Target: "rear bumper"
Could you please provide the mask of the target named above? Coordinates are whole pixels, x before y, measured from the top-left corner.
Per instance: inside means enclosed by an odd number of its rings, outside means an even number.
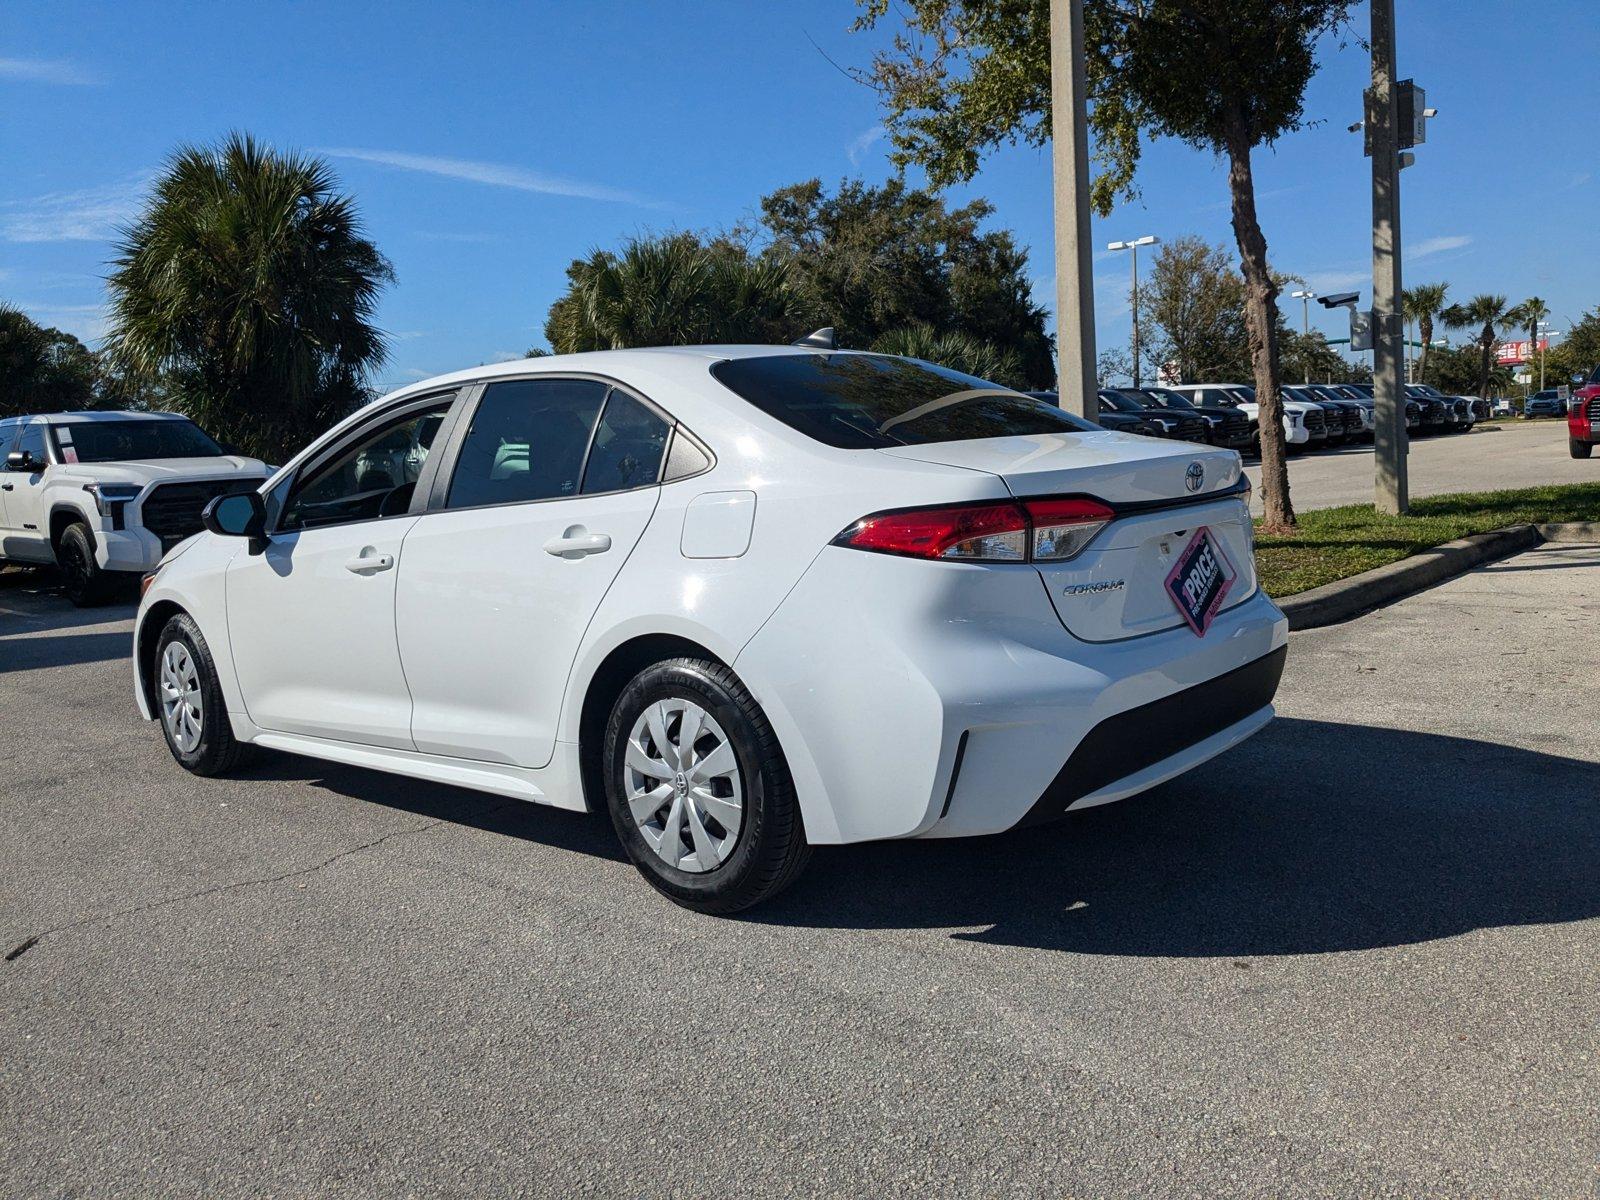
[[[1047,789],[1019,823],[1025,825],[1052,820],[1075,808],[1090,807],[1129,795],[1128,782],[1140,780],[1139,791],[1203,761],[1259,729],[1272,717],[1272,705],[1283,671],[1288,650],[1286,644],[1256,660],[1200,684],[1178,691],[1103,721],[1085,735]]]
[[[1202,762],[1266,724],[1277,680],[1234,673],[1278,653],[1287,643],[1287,623],[1262,592],[1221,613],[1202,639],[1183,627],[1115,643],[1086,643],[1072,636],[1054,616],[1049,598],[1034,568],[932,563],[830,547],[733,663],[772,721],[793,774],[810,842],[824,844],[889,838],[970,836],[1003,832],[1029,817],[1044,795],[1082,806],[1132,795]],[[1144,746],[1146,732],[1120,718],[1150,705],[1206,686],[1208,699],[1238,693],[1240,700],[1217,704],[1217,715],[1183,719]],[[1096,747],[1118,729],[1130,739],[1120,756]]]

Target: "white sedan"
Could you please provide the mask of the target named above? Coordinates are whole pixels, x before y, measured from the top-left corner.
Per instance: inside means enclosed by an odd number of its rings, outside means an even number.
[[[677,903],[727,913],[769,897],[797,876],[813,844],[993,833],[1131,795],[1190,769],[1266,724],[1286,653],[1286,621],[1256,583],[1246,484],[1235,452],[1097,430],[1036,399],[916,360],[815,348],[761,346],[613,351],[485,366],[420,383],[375,402],[322,437],[252,493],[221,498],[206,510],[206,531],[176,547],[147,581],[136,625],[137,703],[187,770],[223,774],[251,745],[579,810],[605,810],[644,878]]]

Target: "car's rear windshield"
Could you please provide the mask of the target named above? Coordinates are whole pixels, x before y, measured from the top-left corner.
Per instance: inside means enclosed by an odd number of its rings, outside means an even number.
[[[968,375],[922,361],[892,356],[849,353],[777,354],[728,360],[713,365],[712,375],[741,398],[790,427],[830,446],[848,449],[866,449],[1033,434],[1092,431],[1097,428],[1045,402]]]
[[[63,461],[89,463],[222,456],[223,449],[198,427],[187,420],[74,421],[53,426],[52,431]]]

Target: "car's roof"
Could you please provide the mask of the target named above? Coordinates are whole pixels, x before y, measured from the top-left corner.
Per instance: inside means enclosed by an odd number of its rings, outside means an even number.
[[[92,410],[88,411],[69,411],[32,414],[24,414],[6,419],[7,421],[18,420],[45,419],[55,424],[78,424],[111,421],[144,420],[167,421],[187,421],[188,418],[179,413],[117,410]]]
[[[539,356],[483,365],[422,380],[388,394],[392,397],[473,381],[534,373],[573,371],[607,375],[641,368],[676,373],[692,366],[702,369],[712,363],[731,359],[826,353],[865,353],[860,351],[828,350],[821,347],[780,345],[738,345],[730,344],[637,348]]]

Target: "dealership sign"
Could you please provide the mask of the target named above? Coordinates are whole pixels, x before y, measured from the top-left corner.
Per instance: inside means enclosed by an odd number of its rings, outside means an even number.
[[[1500,342],[1497,354],[1497,360],[1500,365],[1513,365],[1526,362],[1537,353],[1548,349],[1548,339],[1541,339],[1536,343],[1526,340]]]

